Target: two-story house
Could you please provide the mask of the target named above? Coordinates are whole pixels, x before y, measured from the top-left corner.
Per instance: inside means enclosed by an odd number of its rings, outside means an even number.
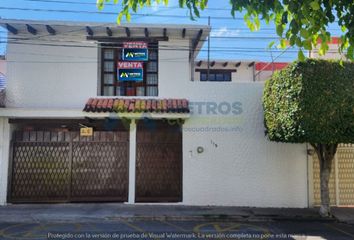
[[[196,58],[211,29],[207,26],[191,25],[165,25],[133,24],[121,25],[98,23],[52,22],[9,20],[1,20],[1,26],[8,30],[6,108],[0,109],[0,204],[27,202],[63,202],[106,201],[136,203],[169,202],[174,204],[197,205],[225,205],[271,207],[305,207],[309,204],[307,173],[308,169],[306,145],[273,143],[267,140],[264,131],[261,99],[263,88],[263,82],[237,81],[210,82],[194,80]]]

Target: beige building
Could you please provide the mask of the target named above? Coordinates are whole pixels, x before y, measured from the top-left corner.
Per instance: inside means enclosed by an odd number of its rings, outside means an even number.
[[[309,57],[312,58],[331,59],[336,59],[345,58],[343,54],[342,56],[338,51],[338,49],[340,42],[340,38],[336,37],[332,37],[332,39],[330,43],[329,44],[329,49],[325,55],[320,57],[318,49],[316,49],[309,51]]]
[[[199,60],[195,62],[194,81],[198,81],[223,82],[263,82],[272,76],[275,70],[280,70],[287,66],[290,63],[284,62],[264,62],[245,60],[222,60],[210,60],[209,62],[206,60]],[[209,79],[208,76],[208,70],[209,72]]]

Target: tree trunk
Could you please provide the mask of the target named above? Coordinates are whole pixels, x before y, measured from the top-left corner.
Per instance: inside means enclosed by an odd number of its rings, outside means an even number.
[[[321,203],[320,212],[319,212],[322,217],[327,217],[331,215],[330,210],[329,184],[329,181],[331,172],[332,164],[337,148],[338,144],[315,144],[311,143],[312,147],[314,147],[315,150],[319,160],[320,166],[320,176],[321,198]]]

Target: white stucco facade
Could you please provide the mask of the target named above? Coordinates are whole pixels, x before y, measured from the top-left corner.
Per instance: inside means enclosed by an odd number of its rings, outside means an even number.
[[[242,113],[238,114],[222,114],[214,115],[206,114],[208,107],[203,107],[203,113],[198,115],[198,107],[193,108],[196,113],[184,124],[183,139],[183,162],[184,172],[183,177],[184,203],[195,205],[226,205],[268,207],[307,207],[307,175],[306,146],[301,144],[286,144],[270,142],[265,136],[263,124],[263,112],[261,103],[263,84],[259,83],[240,83],[232,84],[222,83],[215,85],[215,83],[192,83],[191,88],[195,89],[191,97],[191,101],[202,102],[215,102],[220,106],[223,102],[230,103],[236,102],[241,103]],[[201,153],[196,152],[198,147],[202,147],[205,151]]]
[[[0,58],[0,74],[6,75],[6,60],[1,58],[3,57],[1,55]]]
[[[91,96],[97,96],[97,80],[98,72],[97,65],[98,58],[96,45],[92,44],[88,44],[82,45],[87,47],[69,47],[28,45],[8,44],[8,51],[7,56],[9,61],[8,66],[7,107],[34,108],[81,108],[83,103]]]
[[[262,83],[246,81],[228,82],[206,82],[192,81],[193,66],[189,51],[173,50],[191,47],[191,38],[171,37],[167,41],[163,41],[159,49],[159,98],[185,98],[190,101],[192,112],[183,126],[183,201],[179,204],[192,205],[247,206],[266,207],[308,207],[307,180],[307,163],[306,146],[301,144],[281,144],[268,141],[264,133],[262,106],[261,102],[263,87]],[[0,204],[6,204],[9,155],[9,144],[11,133],[11,126],[8,122],[8,117],[21,118],[22,108],[30,109],[22,117],[35,118],[35,113],[39,111],[38,118],[44,118],[45,108],[54,111],[66,110],[64,118],[76,118],[83,117],[82,110],[88,98],[98,96],[98,68],[99,56],[96,42],[85,41],[79,44],[84,47],[70,47],[8,44],[7,58],[8,62],[7,110],[0,110],[1,157],[0,166]],[[48,111],[48,119],[58,115],[58,111],[52,115]],[[133,191],[129,197],[133,199]],[[203,152],[197,151],[198,146]]]

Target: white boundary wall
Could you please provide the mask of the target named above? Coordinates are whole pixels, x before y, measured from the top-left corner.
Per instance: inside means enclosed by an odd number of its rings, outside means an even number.
[[[7,118],[0,118],[0,205],[2,205],[6,203],[7,195],[8,175],[9,159],[9,155],[11,132],[10,125]]]
[[[308,207],[307,186],[307,163],[306,148],[305,144],[286,144],[270,142],[265,136],[263,121],[263,113],[261,101],[263,88],[262,83],[243,83],[230,85],[223,83],[211,86],[214,83],[191,83],[189,87],[191,91],[188,95],[193,107],[194,112],[184,125],[183,142],[183,203],[194,205],[228,205],[266,207]],[[223,114],[217,111],[217,115],[211,114],[207,107],[202,107],[200,115],[198,106],[204,102],[206,106],[215,102],[221,109],[223,113],[227,112],[227,103],[232,104],[236,102],[241,104],[242,114]],[[202,147],[205,151],[201,153],[196,152],[198,147]],[[192,104],[199,101],[199,104]]]

